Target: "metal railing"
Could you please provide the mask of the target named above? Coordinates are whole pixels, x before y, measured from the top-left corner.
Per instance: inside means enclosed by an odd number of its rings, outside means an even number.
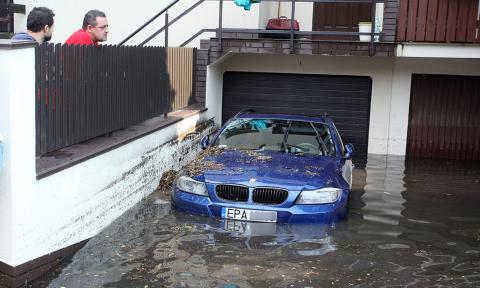
[[[265,34],[289,34],[290,53],[294,53],[294,43],[297,35],[327,35],[350,36],[370,35],[370,54],[371,56],[375,43],[374,38],[382,35],[382,32],[376,33],[374,24],[376,11],[376,3],[385,3],[387,0],[261,0],[265,2],[290,2],[292,5],[290,18],[291,20],[290,31],[277,31],[262,29],[228,29],[228,32],[244,33],[242,32]],[[297,2],[330,3],[359,3],[372,4],[371,15],[371,32],[353,32],[331,31],[295,31],[293,23],[295,19],[295,10]],[[155,32],[145,40],[138,45],[143,46],[162,32],[165,31],[165,46],[168,46],[168,33],[169,27],[204,2],[206,0],[200,0],[188,8],[178,16],[171,21],[168,20],[168,9],[177,4],[180,0],[175,0],[160,12],[150,19],[125,39],[118,44],[123,45],[134,36],[160,16],[165,14],[165,25]],[[218,23],[218,28],[205,28],[201,29],[179,46],[183,47],[204,33],[209,32],[216,32],[218,37],[219,51],[222,51],[223,27],[223,4],[224,0],[218,0],[219,4]]]

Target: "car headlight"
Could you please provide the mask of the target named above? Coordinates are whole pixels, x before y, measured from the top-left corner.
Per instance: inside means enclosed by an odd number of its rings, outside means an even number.
[[[176,183],[177,188],[185,192],[191,193],[204,196],[208,196],[208,193],[205,184],[202,182],[197,181],[189,177],[185,176],[179,176],[181,177],[177,178]]]
[[[295,204],[324,204],[333,203],[337,201],[340,197],[342,190],[337,188],[329,187],[315,190],[310,190],[302,191]]]

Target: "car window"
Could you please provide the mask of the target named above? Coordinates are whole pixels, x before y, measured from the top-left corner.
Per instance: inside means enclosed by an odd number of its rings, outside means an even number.
[[[313,124],[306,121],[295,121],[279,119],[243,119],[235,119],[229,122],[217,139],[214,145],[221,147],[233,149],[242,149],[294,153],[301,153],[317,155],[326,155],[335,156],[335,148],[327,125],[318,123]],[[324,130],[328,131],[324,134],[319,134]]]

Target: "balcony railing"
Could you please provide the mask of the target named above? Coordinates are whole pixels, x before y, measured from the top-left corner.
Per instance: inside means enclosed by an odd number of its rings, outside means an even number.
[[[468,43],[480,43],[478,13],[479,5],[479,0],[459,0],[400,0],[397,41],[402,42],[406,41],[425,42]]]
[[[359,39],[361,35],[369,35],[371,51],[375,43],[375,39],[384,40],[385,30],[391,35],[391,39],[386,41],[394,41],[395,25],[390,25],[382,32],[375,32],[376,26],[383,26],[383,23],[375,23],[376,19],[376,3],[396,3],[397,0],[261,0],[267,2],[271,1],[276,2],[284,2],[291,3],[291,9],[290,18],[292,22],[290,31],[276,31],[261,29],[228,29],[228,33],[240,33],[244,32],[257,33],[262,35],[283,34],[290,40],[290,51],[294,54],[294,42],[301,37],[306,37],[315,38],[315,36],[324,36],[329,37],[330,41],[335,39],[335,35],[340,39],[347,37]],[[331,29],[320,31],[295,31],[293,23],[296,15],[296,2],[330,3],[339,4],[343,3],[364,4],[371,4],[371,10],[368,20],[372,23],[370,32],[348,31],[343,31],[340,29]],[[133,37],[160,16],[164,15],[165,19],[165,25],[152,34],[138,45],[143,46],[163,32],[165,39],[165,46],[168,46],[168,33],[170,26],[202,4],[206,0],[200,0],[184,11],[174,19],[169,20],[168,10],[179,2],[179,0],[175,0],[122,41],[118,44],[122,45],[126,43]],[[218,27],[213,28],[211,27],[202,28],[195,34],[180,45],[182,47],[187,45],[192,41],[204,33],[209,32],[215,32],[219,41],[219,50],[222,50],[223,27],[223,6],[224,0],[219,0],[218,13]],[[392,17],[396,17],[396,11],[390,12],[386,11],[385,14],[390,13]],[[389,21],[395,23],[395,19],[386,17]]]

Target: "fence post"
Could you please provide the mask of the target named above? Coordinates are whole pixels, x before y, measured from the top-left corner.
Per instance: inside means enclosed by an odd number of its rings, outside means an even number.
[[[165,48],[168,48],[168,32],[169,28],[168,23],[169,25],[168,19],[169,19],[168,15],[168,11],[167,9],[165,16],[165,44]]]

